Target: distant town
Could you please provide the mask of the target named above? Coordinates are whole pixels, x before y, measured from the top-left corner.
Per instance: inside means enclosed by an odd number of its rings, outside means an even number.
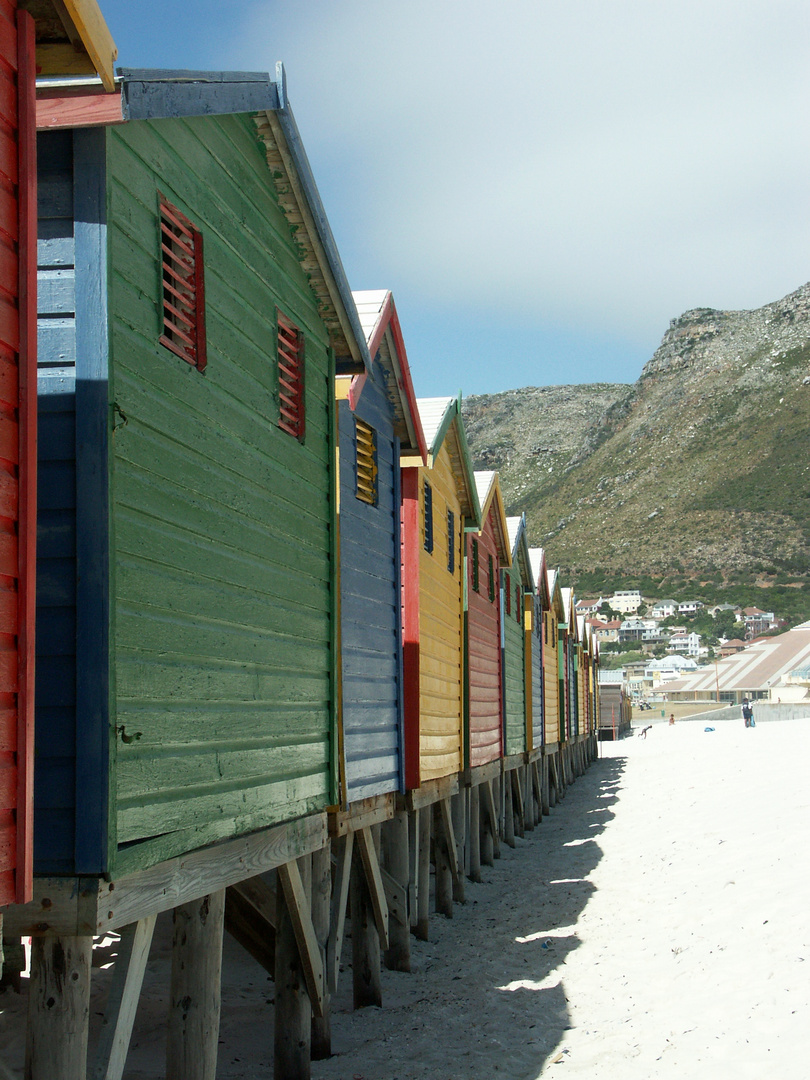
[[[786,631],[787,622],[771,611],[725,603],[707,604],[700,600],[648,599],[638,589],[621,589],[611,595],[577,601],[577,615],[587,623],[600,645],[600,687],[619,686],[636,705],[646,701],[738,703],[744,698],[782,702],[806,700],[810,691],[810,622]]]

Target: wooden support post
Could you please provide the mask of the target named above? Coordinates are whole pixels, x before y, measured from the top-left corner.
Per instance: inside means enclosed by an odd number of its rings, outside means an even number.
[[[419,940],[429,941],[430,862],[431,821],[432,815],[430,807],[424,807],[420,813],[419,822],[418,854],[419,858],[418,873],[417,920],[415,935]]]
[[[539,765],[541,788],[541,805],[542,813],[546,815],[550,814],[550,806],[549,761],[545,754],[540,760]]]
[[[480,788],[483,799],[483,811],[481,817],[481,860],[484,865],[494,866],[494,858],[500,857],[499,842],[499,819],[495,797],[493,782],[488,780],[483,783]]]
[[[394,903],[394,890],[387,886],[386,893],[389,909],[389,946],[384,955],[385,966],[390,970],[410,972],[410,920],[408,912],[407,895],[409,883],[409,855],[408,816],[405,811],[398,811],[393,818],[385,824],[384,830],[387,872],[391,879],[402,891],[402,897]]]
[[[348,833],[343,839],[343,843],[337,854],[337,866],[333,890],[330,917],[330,930],[327,951],[329,989],[332,994],[336,993],[339,975],[350,881],[354,841],[354,833]]]
[[[280,874],[277,892],[275,969],[274,1064],[274,1076],[290,1080],[309,1080],[311,1073],[311,1024],[312,1012],[296,935],[293,910],[295,902],[292,892],[282,887]],[[174,1078],[170,1071],[167,1075]]]
[[[419,824],[421,811],[417,809],[408,814],[408,829],[409,851],[408,855],[409,893],[409,910],[411,931],[415,933],[418,917],[418,904],[419,852]]]
[[[92,937],[54,937],[33,937],[32,947],[25,1074],[26,1080],[81,1080],[86,1078],[92,944]]]
[[[466,809],[468,789],[462,788],[456,795],[452,796],[450,802],[451,806],[452,828],[455,839],[455,849],[457,857],[456,866],[456,873],[453,878],[453,900],[459,903],[465,903],[465,877],[464,868],[466,849],[466,822],[467,816]]]
[[[167,1048],[167,1075],[174,1080],[215,1080],[221,1003],[221,970],[224,921],[225,893],[224,889],[174,909],[171,980]]]
[[[357,1009],[368,1006],[382,1006],[380,960],[380,939],[374,913],[368,879],[360,852],[356,851],[352,866],[350,894],[352,950],[353,1006]]]
[[[311,870],[312,879],[311,894],[311,906],[313,927],[317,941],[324,971],[327,969],[327,949],[330,932],[330,909],[332,882],[331,871],[331,845],[328,839],[324,847],[313,852]],[[318,1016],[313,1013],[311,1032],[311,1052],[312,1060],[323,1060],[331,1057],[331,1031],[330,994],[328,979],[324,979],[322,1016]]]
[[[525,835],[524,806],[522,778],[522,765],[512,770],[512,787],[511,791],[514,807],[514,812],[515,832],[522,839]]]
[[[122,929],[97,1052],[93,1080],[121,1080],[124,1069],[157,915],[152,915]]]
[[[452,877],[454,881],[460,877],[461,872],[455,835],[451,799],[447,798],[442,800],[438,803],[440,823],[440,829],[446,842],[448,859]]]
[[[504,818],[503,837],[506,844],[514,849],[516,845],[515,837],[514,804],[512,772],[504,774],[503,780],[503,810]]]
[[[444,800],[433,805],[434,817],[434,845],[435,891],[435,907],[437,912],[449,918],[453,918],[453,909],[452,888],[453,878],[450,862],[450,849],[444,824],[442,812]]]
[[[534,829],[535,823],[533,791],[531,780],[531,775],[532,765],[528,763],[521,768],[521,784],[523,799],[522,806],[524,830],[529,831]]]
[[[469,813],[468,836],[469,860],[469,877],[474,882],[481,882],[481,818],[479,792],[479,785],[470,787],[469,794]]]
[[[532,767],[532,776],[534,788],[534,795],[536,803],[536,824],[542,824],[543,814],[543,776],[542,772],[543,766],[543,760],[541,756],[535,760]]]
[[[323,1015],[324,985],[324,975],[319,946],[312,923],[308,889],[310,878],[310,856],[305,856],[299,860],[278,866],[277,873],[280,889],[284,894],[298,949],[307,992],[312,1010],[318,1016]]]
[[[380,825],[360,829],[356,833],[356,846],[359,852],[366,876],[372,910],[381,946],[385,950],[388,946],[388,913],[386,897],[379,862],[380,840]]]
[[[503,793],[504,785],[502,782],[502,777],[498,777],[492,780],[492,787],[494,803],[496,808],[495,848],[494,857],[500,858],[499,840],[505,838],[505,825]]]

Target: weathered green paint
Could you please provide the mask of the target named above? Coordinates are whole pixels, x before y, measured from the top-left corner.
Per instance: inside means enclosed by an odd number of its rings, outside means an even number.
[[[112,612],[111,789],[114,795],[110,870],[122,873],[218,839],[320,810],[334,799],[334,465],[331,396],[333,357],[288,224],[278,205],[262,147],[248,115],[134,122],[108,131],[108,190],[112,456],[111,461]],[[208,364],[204,376],[160,346],[159,190],[203,233]],[[306,438],[303,445],[280,430],[274,335],[276,305],[300,326],[306,338]]]
[[[519,569],[515,568],[501,571],[504,590],[509,590],[511,598],[511,610],[508,615],[505,600],[502,608],[504,655],[503,671],[504,685],[504,744],[506,757],[526,750],[525,687],[525,660],[524,656],[525,640],[523,620],[523,593]],[[516,589],[520,589],[520,604],[516,599]]]

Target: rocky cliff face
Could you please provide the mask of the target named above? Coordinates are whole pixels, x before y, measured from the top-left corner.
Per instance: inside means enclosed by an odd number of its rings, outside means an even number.
[[[810,564],[810,283],[780,301],[748,313],[695,309],[672,321],[659,347],[634,386],[603,384],[529,389],[467,399],[463,410],[476,467],[499,468],[509,511],[527,513],[531,543],[545,545],[552,561],[572,571],[601,569],[618,574],[646,574],[659,578],[681,574],[688,579],[803,579]]]

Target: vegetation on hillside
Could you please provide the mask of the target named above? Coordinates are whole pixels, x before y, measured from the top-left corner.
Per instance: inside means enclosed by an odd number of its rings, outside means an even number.
[[[499,468],[509,514],[526,512],[530,544],[545,547],[550,565],[559,566],[581,596],[604,595],[618,587],[639,587],[646,598],[696,599],[773,610],[791,625],[810,618],[810,454],[810,285],[783,300],[753,312],[692,311],[673,321],[660,347],[634,387],[600,385],[509,392],[508,409],[500,409],[503,395],[467,400],[465,412],[476,467]]]

